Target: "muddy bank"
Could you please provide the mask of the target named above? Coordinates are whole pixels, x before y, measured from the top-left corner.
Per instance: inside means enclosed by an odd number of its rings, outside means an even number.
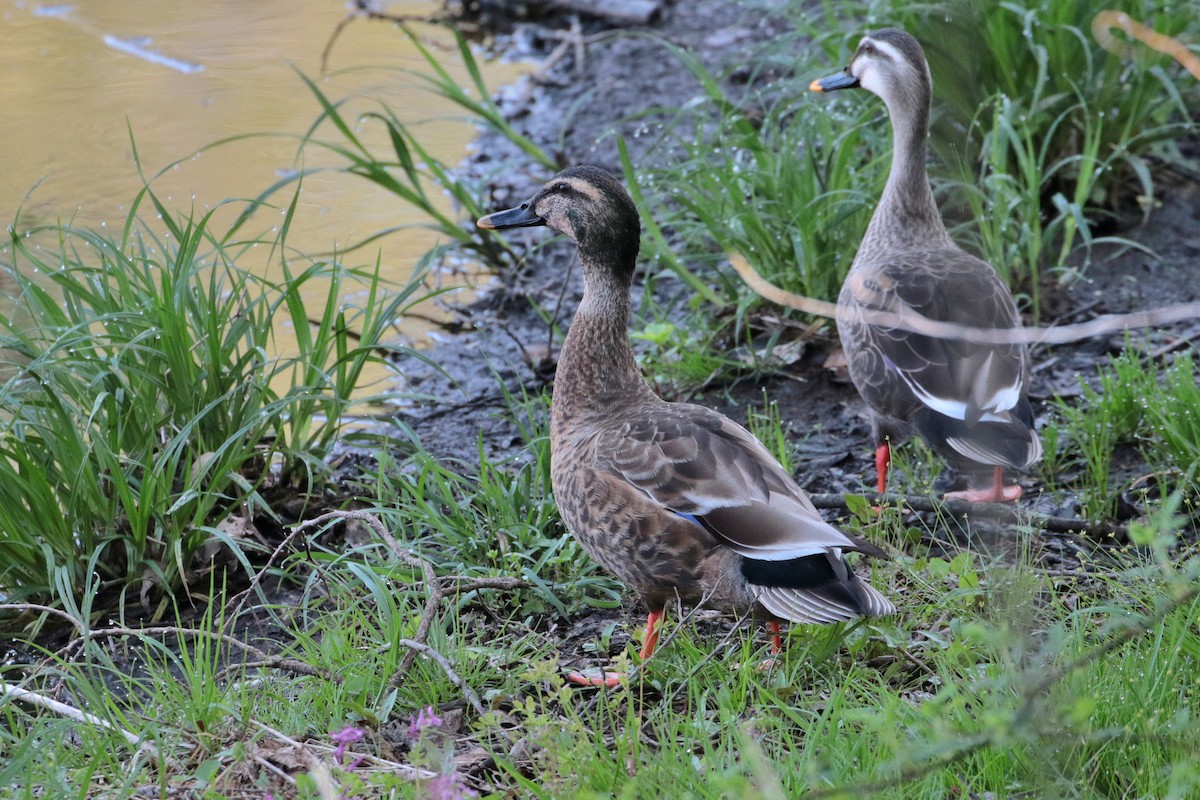
[[[420,438],[423,445],[439,456],[475,460],[480,434],[489,457],[509,455],[521,444],[519,429],[507,416],[499,381],[518,397],[522,388],[538,393],[553,379],[553,353],[583,292],[573,247],[565,242],[549,243],[545,231],[515,231],[508,236],[525,260],[483,288],[476,303],[451,308],[459,333],[447,337],[427,352],[450,378],[425,365],[406,362],[403,371],[409,390],[436,396],[441,402],[401,411],[401,418]],[[517,84],[496,90],[499,101],[514,127],[552,153],[561,165],[591,163],[621,174],[616,135],[624,137],[635,164],[673,156],[658,135],[678,109],[702,93],[696,78],[669,54],[660,40],[585,17],[580,20],[584,58],[569,47],[563,57]],[[750,5],[708,1],[663,5],[655,23],[644,29],[696,54],[713,74],[734,73],[724,86],[734,94],[746,88],[746,73],[736,68],[747,63],[756,46],[787,31],[786,21],[769,11],[773,4]],[[513,206],[527,199],[550,175],[501,136],[484,133],[462,170],[473,178],[486,178],[495,209]],[[484,22],[508,27],[500,46],[530,59],[546,58],[570,31],[569,16],[563,15],[528,23],[486,16]]]

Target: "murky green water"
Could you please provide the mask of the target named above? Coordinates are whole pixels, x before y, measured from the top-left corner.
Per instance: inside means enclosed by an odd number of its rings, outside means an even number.
[[[279,0],[179,2],[156,0],[83,0],[67,5],[0,0],[0,77],[6,97],[0,120],[0,221],[9,225],[19,211],[23,226],[60,220],[93,227],[121,225],[140,184],[130,140],[131,129],[143,170],[150,177],[176,161],[181,162],[153,183],[168,207],[203,212],[229,198],[255,196],[296,166],[297,140],[318,115],[319,107],[294,70],[318,79],[330,98],[362,95],[350,105],[350,117],[383,99],[406,121],[421,123],[421,138],[440,157],[456,162],[475,132],[449,104],[425,92],[396,68],[419,68],[422,60],[392,24],[357,20],[348,25],[332,50],[331,76],[320,79],[320,54],[348,7],[334,0]],[[302,252],[325,253],[389,227],[422,221],[413,210],[391,195],[356,177],[327,173],[306,178],[289,244]],[[406,230],[348,258],[350,263],[372,263],[379,249],[387,276],[401,282],[434,240],[433,233]],[[396,14],[431,13],[437,3],[406,0],[386,6]],[[497,85],[516,76],[512,65],[490,65],[489,83]],[[285,135],[253,138],[204,150],[217,140],[260,131]],[[337,165],[337,158],[311,150],[302,166]],[[367,126],[362,135],[386,152],[384,130]],[[456,52],[443,46],[448,68],[463,73]],[[249,230],[268,231],[273,221],[264,214]],[[441,28],[422,29],[433,39],[451,43]],[[314,311],[325,300],[314,296]]]

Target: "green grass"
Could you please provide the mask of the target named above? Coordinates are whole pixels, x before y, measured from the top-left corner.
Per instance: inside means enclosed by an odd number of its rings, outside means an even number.
[[[211,216],[175,215],[147,188],[133,204],[123,230],[117,236],[61,225],[11,230],[9,278],[17,293],[0,319],[0,348],[8,355],[0,401],[0,590],[11,599],[79,598],[93,584],[145,593],[177,590],[213,557],[200,555],[208,544],[229,549],[236,558],[243,545],[221,523],[233,516],[281,519],[274,506],[285,494],[319,504],[328,470],[324,458],[345,431],[343,420],[367,366],[385,359],[391,321],[421,295],[419,278],[391,293],[374,271],[293,257],[285,245],[291,211],[274,239],[243,238],[210,228]],[[272,281],[239,268],[236,261],[259,244],[275,250],[283,279]],[[273,331],[285,323],[295,335],[295,352],[278,353]],[[322,308],[307,309],[302,294],[315,283],[328,299]],[[152,204],[160,218],[152,224],[141,222],[142,203]],[[341,298],[352,288],[365,290],[360,305],[346,305]]]
[[[667,51],[696,76],[701,95],[667,127],[666,137],[684,152],[677,162],[626,169],[626,178],[640,186],[646,215],[671,232],[670,239],[651,237],[649,261],[677,259],[686,263],[718,265],[729,250],[745,254],[766,277],[793,291],[826,299],[835,297],[850,261],[844,255],[855,247],[866,227],[877,192],[886,178],[886,159],[861,162],[859,147],[879,152],[886,139],[876,124],[879,111],[834,104],[830,113],[817,114],[802,106],[798,97],[754,97],[738,106],[694,55],[666,45]],[[727,275],[723,279],[724,301],[737,298],[739,284]],[[763,105],[762,119],[752,121],[745,107]]]
[[[550,462],[547,399],[540,398],[509,398],[510,414],[521,420],[527,446],[510,460],[494,464],[480,451],[477,463],[442,463],[422,451],[399,463],[381,453],[378,471],[364,476],[363,487],[371,493],[360,500],[374,508],[389,528],[419,548],[435,553],[438,560],[461,575],[509,575],[529,582],[516,609],[522,614],[551,611],[566,616],[570,610],[588,606],[614,607],[621,597],[614,582],[595,566],[563,527],[550,493]]]
[[[1096,521],[1113,517],[1119,496],[1136,488],[1141,494],[1162,497],[1179,491],[1195,496],[1200,465],[1200,405],[1200,390],[1196,382],[1197,370],[1192,353],[1181,353],[1162,371],[1145,362],[1137,349],[1129,347],[1099,371],[1094,384],[1080,378],[1081,396],[1077,399],[1056,401],[1054,422],[1044,432],[1046,457],[1041,469],[1051,491],[1076,493],[1083,518]],[[1142,474],[1115,476],[1112,472],[1119,446],[1137,450],[1148,471]],[[1061,475],[1074,475],[1071,481],[1062,480]]]
[[[43,790],[86,797],[89,785],[104,783],[109,797],[132,797],[144,785],[214,797],[252,789],[298,797],[366,796],[394,790],[399,797],[427,797],[427,784],[402,779],[405,769],[421,768],[466,779],[475,747],[496,759],[483,778],[497,796],[512,792],[535,797],[643,797],[674,785],[684,797],[939,797],[961,792],[1063,797],[1190,796],[1200,785],[1191,755],[1199,696],[1190,678],[1200,666],[1200,576],[1194,554],[1174,539],[1179,520],[1164,513],[1143,530],[1147,549],[1114,554],[1065,592],[1031,563],[1027,547],[1004,559],[965,549],[940,557],[915,553],[874,568],[872,581],[905,599],[900,617],[855,627],[793,626],[776,667],[761,671],[766,639],[753,625],[684,621],[671,612],[660,652],[637,673],[628,688],[601,695],[565,685],[559,662],[563,635],[546,624],[556,611],[528,612],[528,591],[485,590],[446,596],[426,641],[485,704],[483,716],[463,704],[464,692],[433,659],[419,658],[404,668],[402,640],[413,637],[428,594],[416,571],[375,542],[328,548],[328,531],[310,532],[304,552],[275,568],[282,575],[310,574],[297,595],[241,607],[225,602],[229,619],[202,614],[179,625],[199,631],[240,631],[241,615],[274,619],[275,665],[258,665],[229,639],[164,633],[125,637],[121,649],[91,639],[67,658],[48,656],[44,667],[23,669],[25,686],[42,690],[57,682],[93,713],[156,745],[155,766],[130,763],[136,748],[111,731],[80,725],[81,748],[56,743],[61,721],[16,702],[0,703],[9,782],[18,798]],[[414,530],[394,529],[402,545],[428,558],[440,576],[460,573],[459,549]],[[330,734],[351,725],[364,734],[351,753],[377,755],[383,763],[335,761]],[[507,490],[479,479],[472,499],[503,506]],[[429,706],[443,722],[409,737],[408,721]],[[425,511],[431,525],[455,525],[456,510]],[[310,759],[293,760],[285,737],[308,743]],[[563,596],[572,577],[553,578]],[[898,538],[894,529],[874,532],[875,538]],[[623,614],[617,625],[635,625],[633,614]]]

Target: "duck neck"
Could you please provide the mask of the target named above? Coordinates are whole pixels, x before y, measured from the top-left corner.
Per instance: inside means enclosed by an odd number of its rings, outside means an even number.
[[[585,289],[583,299],[573,318],[558,361],[553,414],[557,418],[587,413],[588,408],[601,413],[611,409],[617,397],[625,404],[632,398],[648,399],[656,397],[642,376],[629,341],[630,287],[628,281],[603,268],[593,270],[584,262]]]
[[[951,244],[934,199],[927,172],[926,145],[928,126],[930,97],[927,89],[915,96],[895,98],[887,102],[893,129],[893,158],[887,183],[864,238],[859,257],[870,256],[874,250],[906,249],[915,246],[925,249]]]

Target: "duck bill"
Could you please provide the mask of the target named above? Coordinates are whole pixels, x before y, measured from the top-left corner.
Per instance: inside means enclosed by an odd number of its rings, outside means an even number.
[[[545,225],[545,220],[533,212],[529,204],[523,204],[522,206],[490,214],[477,220],[477,227],[484,229],[502,229]]]
[[[823,78],[815,80],[809,86],[810,90],[816,92],[830,92],[843,89],[856,88],[860,85],[858,79],[854,77],[844,70],[843,72]]]

